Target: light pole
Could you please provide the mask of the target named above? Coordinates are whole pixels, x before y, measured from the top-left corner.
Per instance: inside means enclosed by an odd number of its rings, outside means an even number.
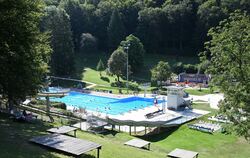
[[[128,94],[128,90],[129,82],[128,84],[129,80],[128,82],[129,73],[128,62],[129,56],[128,52],[130,44],[131,43],[128,43],[124,45],[124,49],[126,50],[127,56],[127,61],[126,65],[127,69],[127,83],[126,84],[127,88],[127,92]]]

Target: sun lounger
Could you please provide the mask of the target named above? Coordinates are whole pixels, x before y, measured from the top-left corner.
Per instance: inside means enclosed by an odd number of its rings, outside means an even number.
[[[157,110],[157,111],[150,113],[149,113],[144,116],[148,119],[158,116],[162,114],[163,114],[163,110]]]

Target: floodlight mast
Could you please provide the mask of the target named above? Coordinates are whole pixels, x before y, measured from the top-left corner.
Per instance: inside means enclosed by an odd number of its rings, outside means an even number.
[[[128,93],[129,83],[128,84],[129,80],[128,82],[129,78],[129,68],[128,64],[130,63],[128,63],[129,57],[128,51],[129,49],[130,43],[128,43],[124,45],[124,49],[126,50],[127,56],[126,66],[127,72],[127,81],[126,85],[127,89],[127,93]]]

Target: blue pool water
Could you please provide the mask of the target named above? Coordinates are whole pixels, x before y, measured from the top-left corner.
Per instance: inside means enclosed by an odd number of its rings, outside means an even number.
[[[121,114],[127,112],[131,110],[139,109],[153,105],[154,99],[152,98],[132,97],[130,97],[122,99],[113,98],[98,96],[83,93],[72,91],[66,96],[61,98],[52,98],[49,100],[53,101],[62,102],[70,106],[86,108],[87,110],[96,111],[113,115],[116,115]],[[158,99],[158,103],[162,103],[163,101]]]

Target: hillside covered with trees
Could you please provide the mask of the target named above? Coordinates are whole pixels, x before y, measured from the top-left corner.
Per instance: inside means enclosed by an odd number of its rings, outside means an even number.
[[[105,51],[114,50],[127,35],[134,34],[139,38],[145,46],[147,53],[155,53],[187,55],[191,55],[196,54],[203,47],[203,43],[208,39],[206,35],[209,28],[218,25],[220,21],[228,17],[230,13],[237,9],[245,10],[249,12],[250,2],[245,0],[142,0],[140,1],[134,0],[53,0],[45,0],[49,9],[45,11],[53,10],[52,5],[65,10],[70,19],[71,30],[72,30],[75,49],[79,51],[82,32],[83,33],[91,33],[98,41],[98,48]]]
[[[207,33],[210,28],[218,25],[220,21],[228,18],[231,13],[238,9],[249,13],[250,1],[244,0],[138,0],[49,0],[44,0],[46,4],[45,15],[41,24],[42,31],[51,31],[51,42],[54,53],[52,56],[52,72],[58,75],[67,75],[74,70],[73,66],[65,71],[53,65],[58,65],[55,63],[69,63],[66,65],[75,65],[71,62],[74,54],[82,54],[104,52],[109,55],[119,47],[120,42],[125,39],[128,35],[132,34],[140,40],[144,46],[145,52],[151,54],[157,54],[181,56],[197,56],[203,50],[204,42],[209,40]],[[57,56],[64,56],[59,62]],[[60,45],[63,41],[66,44]]]

